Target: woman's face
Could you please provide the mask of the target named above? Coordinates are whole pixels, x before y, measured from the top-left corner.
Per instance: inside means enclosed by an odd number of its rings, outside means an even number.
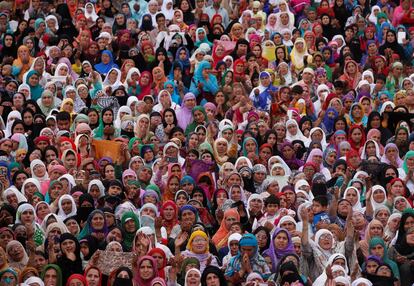
[[[91,224],[94,229],[98,230],[102,230],[104,228],[105,220],[103,215],[99,213],[97,213],[92,217]]]
[[[241,200],[242,196],[241,192],[242,192],[240,188],[238,187],[233,187],[230,194],[231,195],[231,199],[237,202]]]
[[[384,256],[384,247],[380,244],[376,244],[378,245],[374,245],[371,249],[371,254],[377,256],[381,258]]]
[[[279,250],[281,250],[285,249],[288,245],[288,235],[283,231],[282,231],[278,233],[274,239],[274,247]]]
[[[195,271],[191,271],[190,269],[190,272],[188,272],[186,280],[186,285],[193,286],[195,286],[200,285],[201,277],[199,273]]]
[[[150,261],[151,260],[144,260],[141,264],[139,268],[139,273],[140,277],[144,280],[149,280],[150,278],[154,276],[154,270],[152,265]]]
[[[204,237],[200,236],[195,236],[192,242],[192,249],[194,253],[198,254],[202,254],[206,252],[208,244],[208,242]]]
[[[352,205],[355,205],[357,203],[358,199],[357,191],[353,189],[350,189],[346,194],[345,199],[346,199],[350,202],[351,202]]]

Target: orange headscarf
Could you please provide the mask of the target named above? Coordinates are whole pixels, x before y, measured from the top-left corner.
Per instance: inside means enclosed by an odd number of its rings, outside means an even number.
[[[240,223],[240,216],[237,210],[237,209],[232,208],[225,211],[224,214],[220,227],[213,237],[212,239],[218,250],[222,247],[227,246],[227,241],[230,234],[230,229],[227,229],[226,224],[226,219],[229,217],[236,217],[236,221]]]
[[[22,45],[18,48],[17,55],[17,60],[16,58],[13,62],[13,66],[20,68],[20,70],[18,76],[19,80],[22,81],[23,76],[30,68],[34,59],[30,55],[30,51],[28,47],[24,45]],[[25,51],[29,56],[29,58],[28,62],[24,63],[23,60],[20,55],[20,54]]]

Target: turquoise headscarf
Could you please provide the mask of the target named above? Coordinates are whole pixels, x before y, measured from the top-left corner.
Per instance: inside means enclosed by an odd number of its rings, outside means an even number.
[[[371,249],[375,246],[379,244],[384,248],[384,253],[382,259],[384,263],[388,264],[391,268],[395,277],[399,279],[400,279],[400,275],[398,267],[396,263],[390,259],[388,257],[388,250],[386,245],[383,239],[379,237],[372,237],[369,243],[369,253],[372,254],[371,251]]]
[[[257,156],[258,154],[258,144],[256,140],[252,137],[248,137],[244,139],[242,146],[243,156],[246,156],[246,158],[248,154],[246,149],[245,146],[247,142],[247,141],[252,140],[256,145],[256,150],[255,152]]]
[[[45,20],[41,18],[39,18],[35,20],[35,26],[34,24],[35,30],[36,31],[39,29],[40,25],[40,24],[44,23],[45,25]]]
[[[408,151],[405,156],[403,164],[403,168],[406,174],[408,174],[409,169],[408,171],[408,169],[407,160],[414,157],[414,151]]]
[[[30,85],[29,83],[29,79],[35,74],[39,76],[39,80],[40,78],[40,76],[37,71],[33,70],[32,70],[28,72],[26,79],[26,84],[28,84],[30,88],[31,95],[31,99],[35,101],[36,101],[40,98],[42,94],[44,89],[43,88],[39,83],[35,86]]]
[[[195,45],[198,49],[199,48],[201,44],[205,43],[208,44],[211,49],[213,46],[213,44],[208,40],[206,31],[205,31],[206,30],[202,27],[196,29],[196,34],[197,42],[196,40]],[[202,32],[203,30],[205,35],[205,36],[203,40],[199,40],[198,35],[199,32]]]

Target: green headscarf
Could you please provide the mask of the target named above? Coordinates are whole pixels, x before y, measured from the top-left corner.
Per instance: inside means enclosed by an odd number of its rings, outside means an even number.
[[[55,286],[62,286],[62,274],[61,270],[59,266],[55,264],[49,264],[45,266],[41,274],[41,278],[44,282],[45,275],[47,270],[52,269],[56,270],[57,274],[57,285]]]
[[[195,131],[196,127],[202,124],[197,123],[193,118],[193,122],[190,123],[187,127],[185,131],[185,134],[186,136],[190,133],[194,131]],[[194,119],[194,113],[197,111],[201,111],[203,114],[205,119],[205,123],[208,123],[208,119],[207,114],[204,108],[205,107],[200,106],[195,106],[192,110],[192,114]]]
[[[384,248],[384,252],[383,257],[381,257],[384,263],[388,264],[391,268],[395,277],[399,279],[400,279],[400,275],[398,267],[396,263],[390,259],[388,257],[388,250],[386,245],[383,239],[377,236],[372,238],[371,239],[369,243],[369,251],[370,255],[372,254],[371,251],[371,249],[375,246],[379,244]]]
[[[127,249],[127,251],[130,251],[132,248],[132,244],[135,237],[136,232],[140,227],[139,219],[138,218],[136,214],[132,211],[127,211],[122,215],[121,222],[121,227],[124,232],[124,238],[123,242]],[[134,232],[130,233],[125,230],[125,224],[128,219],[132,219],[135,223],[135,225],[136,227]]]

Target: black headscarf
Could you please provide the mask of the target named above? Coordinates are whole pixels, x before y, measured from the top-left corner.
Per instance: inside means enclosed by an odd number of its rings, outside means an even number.
[[[133,275],[131,271],[128,267],[121,267],[116,270],[114,277],[115,278],[112,285],[115,286],[133,286],[133,282],[132,281]],[[129,274],[127,275],[131,278],[121,278],[117,277],[122,271],[125,271]]]
[[[226,286],[227,284],[226,280],[223,273],[219,268],[215,266],[209,265],[204,270],[201,278],[202,284],[200,285],[205,286],[207,285],[207,278],[208,274],[215,274],[219,279],[219,286]]]
[[[13,57],[14,59],[17,58],[17,49],[16,40],[15,36],[11,33],[6,33],[3,37],[1,53],[1,57],[2,59],[6,57]],[[6,36],[10,36],[13,38],[12,43],[10,47],[5,46],[5,38]]]

